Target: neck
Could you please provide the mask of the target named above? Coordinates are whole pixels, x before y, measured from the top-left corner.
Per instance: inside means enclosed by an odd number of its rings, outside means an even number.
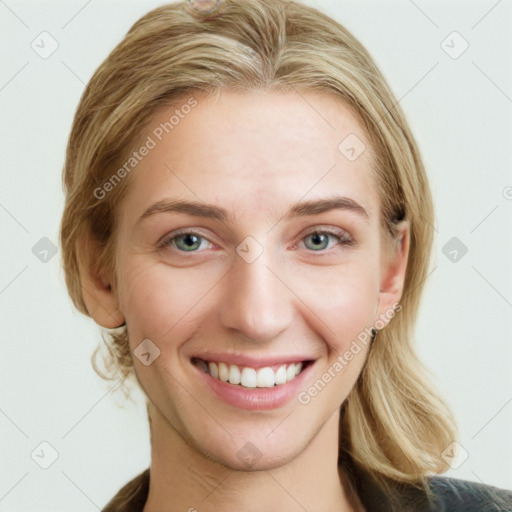
[[[212,512],[216,511],[231,512],[250,509],[254,506],[261,510],[285,510],[289,512],[301,512],[305,510],[351,512],[363,510],[356,496],[351,493],[346,474],[337,464],[338,444],[339,410],[335,412],[305,449],[289,462],[280,466],[258,471],[241,471],[233,469],[213,460],[183,438],[161,414],[156,407],[151,406],[151,461],[149,494],[143,512],[155,512],[163,510],[170,512]]]

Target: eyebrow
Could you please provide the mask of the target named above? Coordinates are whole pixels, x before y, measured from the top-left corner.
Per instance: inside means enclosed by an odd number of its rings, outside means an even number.
[[[226,223],[233,223],[234,219],[234,215],[224,208],[206,203],[181,200],[167,200],[169,199],[156,202],[145,211],[137,221],[137,224],[144,219],[158,213],[182,213],[197,217],[209,218]],[[288,219],[295,217],[321,214],[333,210],[342,210],[354,212],[365,219],[370,218],[367,210],[361,205],[352,199],[344,196],[335,196],[331,197],[294,203],[283,218]]]
[[[322,213],[333,210],[346,210],[351,211],[367,219],[369,218],[369,214],[365,208],[354,200],[350,198],[342,196],[334,196],[332,197],[295,203],[291,208],[284,218],[289,218],[299,216],[313,215]]]

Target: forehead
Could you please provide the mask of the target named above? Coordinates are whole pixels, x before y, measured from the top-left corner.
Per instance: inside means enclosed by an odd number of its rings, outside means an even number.
[[[371,167],[373,155],[368,136],[359,119],[340,99],[330,94],[314,92],[276,92],[223,90],[216,94],[192,93],[157,111],[141,133],[135,148],[146,146],[150,148],[129,176],[130,184],[123,206],[123,216],[131,221],[152,203],[171,197],[220,204],[237,214],[280,216],[287,203],[339,194],[346,195],[358,201],[370,212],[377,209],[378,200]]]

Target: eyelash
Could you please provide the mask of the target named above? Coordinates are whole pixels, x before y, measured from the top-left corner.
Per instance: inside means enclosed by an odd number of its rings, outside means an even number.
[[[302,237],[301,241],[310,236],[315,234],[320,235],[325,234],[338,239],[334,246],[340,245],[343,246],[351,246],[355,244],[355,240],[344,230],[333,228],[322,228],[318,229],[315,229],[309,232]],[[184,251],[177,248],[173,243],[178,237],[185,235],[193,235],[209,242],[208,238],[203,235],[199,232],[185,229],[173,232],[166,236],[159,242],[158,247],[160,249],[172,248],[182,254],[198,252],[203,252],[198,250],[190,251]],[[311,250],[311,252],[321,255],[327,253],[330,249],[324,249],[317,251]]]

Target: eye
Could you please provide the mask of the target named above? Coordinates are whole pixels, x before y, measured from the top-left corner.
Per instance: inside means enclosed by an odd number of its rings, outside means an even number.
[[[305,247],[316,252],[323,251],[328,248],[331,240],[334,239],[335,241],[333,245],[352,245],[354,242],[352,238],[343,230],[332,229],[323,229],[314,231],[303,238]]]
[[[197,249],[205,249],[209,243],[207,239],[198,233],[192,232],[182,232],[177,234],[175,233],[165,237],[159,245],[160,248],[164,248],[168,247],[175,248],[182,252],[202,252]]]

